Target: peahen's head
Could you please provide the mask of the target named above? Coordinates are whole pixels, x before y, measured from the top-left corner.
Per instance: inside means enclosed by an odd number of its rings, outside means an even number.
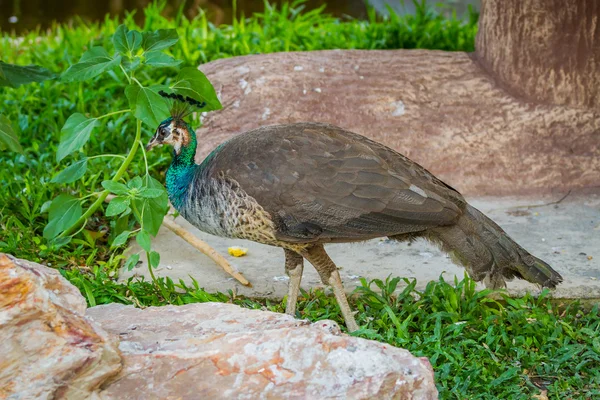
[[[155,134],[146,147],[147,151],[156,146],[167,144],[173,146],[176,155],[180,155],[183,149],[187,149],[187,153],[194,154],[196,149],[196,138],[195,133],[191,127],[185,122],[184,118],[192,113],[205,107],[206,103],[190,97],[174,93],[167,93],[161,90],[158,94],[167,100],[170,104],[170,109],[171,117],[163,121],[158,127]]]
[[[195,134],[186,122],[181,119],[170,117],[161,123],[158,127],[154,135],[146,147],[146,150],[149,150],[156,146],[160,146],[164,144],[173,146],[175,153],[180,154],[181,150],[189,146],[193,141],[195,144]]]

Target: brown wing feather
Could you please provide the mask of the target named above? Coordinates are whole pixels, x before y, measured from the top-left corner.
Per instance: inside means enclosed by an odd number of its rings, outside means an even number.
[[[210,174],[222,172],[239,183],[241,187],[271,214],[277,226],[279,239],[290,241],[334,241],[359,240],[419,231],[432,227],[453,224],[463,211],[465,201],[460,194],[436,178],[422,167],[396,152],[364,137],[330,125],[311,123],[295,124],[265,127],[237,136],[225,144],[211,161]]]

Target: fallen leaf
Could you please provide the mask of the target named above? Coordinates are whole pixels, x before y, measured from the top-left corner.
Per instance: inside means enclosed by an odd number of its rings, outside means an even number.
[[[246,255],[249,249],[236,246],[233,246],[228,248],[228,253],[232,256],[237,257],[241,257]]]

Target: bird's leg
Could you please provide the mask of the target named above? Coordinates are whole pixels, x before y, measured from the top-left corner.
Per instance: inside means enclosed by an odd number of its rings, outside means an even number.
[[[305,250],[302,254],[315,268],[319,274],[323,282],[327,285],[332,286],[335,296],[344,318],[349,332],[355,331],[359,329],[349,305],[343,286],[339,272],[337,268],[326,252],[322,245],[316,245]]]
[[[288,295],[286,307],[286,313],[293,316],[295,315],[297,301],[303,270],[303,257],[299,254],[293,251],[284,248],[285,256],[285,270],[290,279],[288,287]]]

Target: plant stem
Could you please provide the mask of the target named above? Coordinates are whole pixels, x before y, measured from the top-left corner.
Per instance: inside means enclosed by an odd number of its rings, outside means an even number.
[[[121,64],[119,66],[122,71],[127,79],[129,84],[131,84],[131,79],[130,77],[125,70]]]
[[[58,236],[61,237],[67,236],[72,233],[93,214],[99,208],[110,193],[108,190],[104,190],[80,218],[69,228],[64,231]],[[112,181],[117,182],[123,176],[134,157],[137,151],[141,137],[141,122],[138,118],[136,126],[136,136],[127,157],[112,179]]]
[[[132,77],[131,80],[136,82],[141,88],[145,88],[144,87],[136,78]]]
[[[150,261],[150,252],[146,251],[146,253],[148,268],[149,272],[154,283],[157,287],[157,288],[161,288],[160,287],[153,272],[153,268]]]
[[[102,155],[97,155],[88,157],[88,160],[105,157],[120,158],[125,159],[126,157],[122,155],[112,154],[100,154]]]
[[[149,175],[149,171],[148,164],[147,160],[146,151],[143,144],[140,139],[139,143],[144,158],[146,173],[146,175]]]
[[[114,115],[130,112],[131,110],[129,109],[125,109],[127,110],[121,110],[113,112],[108,113],[96,118],[98,120]]]

